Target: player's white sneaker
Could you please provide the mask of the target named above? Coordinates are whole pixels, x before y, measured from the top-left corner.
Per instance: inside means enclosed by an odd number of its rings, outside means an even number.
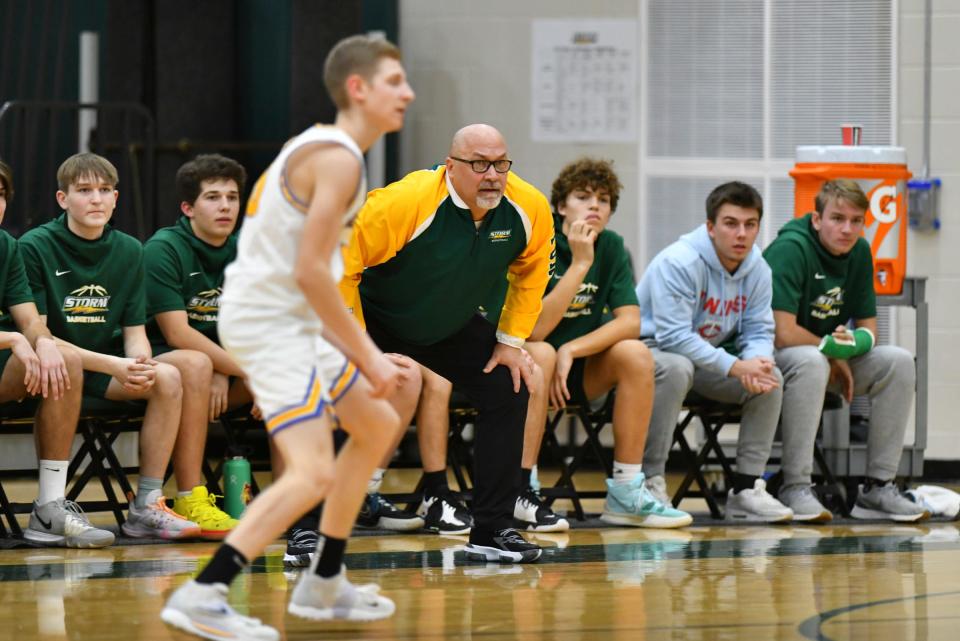
[[[259,619],[244,616],[236,612],[227,602],[228,587],[223,584],[201,584],[191,580],[173,592],[161,613],[161,619],[167,624],[200,637],[217,641],[228,639],[236,641],[278,641],[280,636],[277,630],[261,623]]]
[[[391,600],[379,594],[379,587],[373,584],[356,586],[347,580],[345,568],[341,567],[340,573],[333,577],[323,578],[316,574],[314,569],[317,563],[316,556],[309,570],[303,573],[294,590],[288,608],[288,612],[299,617],[314,620],[329,620],[370,621],[387,618],[395,612],[395,605]]]

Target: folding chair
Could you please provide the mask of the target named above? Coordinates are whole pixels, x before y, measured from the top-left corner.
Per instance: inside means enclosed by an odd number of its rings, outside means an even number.
[[[464,395],[454,390],[449,405],[449,424],[447,444],[447,464],[454,474],[459,489],[456,493],[461,500],[468,504],[472,500],[473,470],[473,456],[472,445],[465,440],[463,433],[467,425],[476,423],[478,412]],[[383,494],[385,498],[397,504],[402,503],[406,504],[406,509],[412,511],[419,507],[423,489],[423,476],[421,476],[412,492]]]
[[[133,468],[125,469],[113,449],[114,444],[122,432],[139,432],[142,425],[144,403],[139,401],[133,402],[117,402],[84,396],[77,431],[83,442],[69,464],[67,475],[68,479],[73,478],[88,457],[90,463],[73,481],[66,494],[67,500],[76,501],[86,511],[109,511],[113,513],[119,526],[123,524],[125,519],[123,512],[129,507],[126,496],[133,494],[133,489],[127,478],[127,473],[137,471]],[[93,477],[97,477],[106,496],[104,501],[77,501],[80,494]],[[113,485],[114,479],[120,487],[122,497],[118,497]]]
[[[731,485],[733,471],[730,462],[718,440],[719,433],[723,426],[729,423],[740,423],[741,405],[721,403],[707,399],[692,391],[684,401],[684,406],[689,412],[677,425],[674,431],[674,440],[679,446],[686,465],[686,474],[672,499],[672,504],[676,507],[685,497],[697,497],[704,498],[707,504],[712,518],[722,518],[722,513],[716,501],[723,495],[708,484],[703,473],[704,466],[708,464],[720,464],[726,487]],[[696,454],[685,436],[685,431],[694,418],[699,418],[703,426],[705,440]],[[695,481],[698,489],[693,490],[689,489]]]
[[[572,502],[576,518],[582,521],[586,518],[582,505],[581,499],[606,497],[606,491],[577,490],[573,477],[591,452],[602,465],[607,479],[613,474],[611,457],[605,452],[599,437],[605,426],[612,423],[613,407],[615,396],[615,389],[607,395],[602,406],[594,411],[587,399],[574,399],[575,402],[557,410],[553,416],[548,418],[543,439],[543,445],[561,464],[561,475],[553,487],[540,490],[548,506],[558,499],[568,499]],[[565,416],[575,418],[585,431],[586,440],[577,447],[575,439],[576,433],[575,429],[570,430],[566,452],[560,444],[556,433],[561,421]]]
[[[724,479],[723,488],[732,487],[733,471],[731,461],[733,457],[727,455],[718,439],[719,433],[724,425],[741,421],[741,405],[714,402],[691,391],[683,403],[689,413],[675,427],[674,440],[679,446],[686,465],[686,475],[672,498],[672,504],[677,507],[681,500],[687,497],[700,497],[705,499],[712,518],[718,519],[723,517],[717,501],[725,500],[725,493],[707,483],[703,470],[706,465],[719,465]],[[826,460],[820,443],[819,436],[814,445],[814,460],[823,479],[822,487],[840,496],[841,500],[830,506],[846,516],[850,511],[842,498],[845,493],[843,485],[837,480]],[[699,418],[704,428],[704,442],[695,454],[685,435],[685,431],[694,418]],[[823,410],[835,409],[842,406],[842,398],[831,392],[826,392]],[[776,475],[769,485],[770,491],[775,491],[778,484]],[[695,481],[698,489],[692,491],[690,487]]]
[[[33,434],[33,417],[37,408],[37,403],[30,400],[22,402],[11,402],[0,404],[0,435],[10,435]],[[16,514],[29,513],[32,509],[32,503],[14,503],[10,501],[0,480],[0,536],[6,537],[11,535],[18,538],[22,536],[22,530],[16,518]],[[8,522],[4,525],[3,518]]]

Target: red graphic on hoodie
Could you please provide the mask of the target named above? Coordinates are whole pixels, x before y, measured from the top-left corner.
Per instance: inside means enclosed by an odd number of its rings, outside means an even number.
[[[741,313],[746,309],[747,303],[747,297],[744,295],[739,295],[733,299],[729,300],[721,300],[717,298],[707,297],[707,291],[702,291],[700,297],[702,304],[702,309],[713,315],[729,316],[732,313]]]

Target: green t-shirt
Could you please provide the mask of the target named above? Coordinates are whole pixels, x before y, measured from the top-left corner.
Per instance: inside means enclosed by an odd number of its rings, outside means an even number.
[[[155,319],[155,314],[172,311],[186,311],[189,325],[218,344],[217,326],[220,298],[226,266],[236,258],[236,237],[231,235],[223,246],[215,247],[196,237],[187,217],[182,216],[175,225],[158,230],[144,245],[144,259],[146,270],[147,314],[149,318],[147,330],[152,346],[167,346],[166,341]]]
[[[86,240],[72,233],[67,226],[65,213],[57,218],[25,233],[19,241],[28,278],[39,312],[47,316],[47,324],[52,334],[91,351],[118,355],[123,354],[122,328],[145,324],[145,306],[143,248],[138,240],[107,225],[101,237],[95,240]]]
[[[595,241],[594,260],[576,294],[570,303],[562,319],[545,340],[556,348],[597,329],[610,318],[604,313],[623,306],[639,305],[635,290],[635,284],[630,259],[621,236],[611,230],[604,230]],[[548,283],[545,294],[549,294],[572,264],[572,254],[567,237],[562,230],[563,218],[554,216],[556,256],[555,270]],[[507,282],[505,279],[487,299],[482,311],[490,321],[496,322],[506,296]]]
[[[10,314],[10,308],[16,305],[34,301],[29,285],[20,252],[16,240],[5,231],[0,230],[0,286],[2,293],[0,300],[0,331],[19,331]]]
[[[876,317],[876,297],[873,285],[873,262],[868,242],[862,238],[858,239],[852,250],[844,256],[833,256],[821,244],[811,221],[811,214],[789,221],[780,231],[777,237],[764,252],[764,257],[771,267],[773,286],[772,309],[796,314],[798,325],[818,336],[830,335],[839,324],[845,324],[851,319],[865,319]]]

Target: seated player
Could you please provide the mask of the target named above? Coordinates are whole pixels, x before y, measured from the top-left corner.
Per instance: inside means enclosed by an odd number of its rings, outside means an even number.
[[[111,532],[93,527],[77,504],[65,498],[68,465],[80,410],[83,375],[79,354],[67,346],[58,346],[37,311],[16,241],[5,231],[0,230],[0,402],[19,401],[29,397],[40,400],[34,421],[39,473],[39,491],[23,538],[36,544],[77,548],[98,548],[110,545],[115,539]],[[12,171],[0,160],[0,224],[13,195]]]
[[[143,252],[140,242],[109,225],[118,198],[116,169],[107,159],[87,152],[69,157],[58,169],[56,199],[64,214],[27,232],[18,240],[34,300],[52,335],[73,345],[79,351],[84,370],[83,391],[86,396],[119,401],[144,400],[147,404],[140,436],[140,473],[137,492],[131,502],[123,533],[133,537],[187,538],[200,535],[200,527],[167,508],[162,491],[163,478],[177,438],[196,446],[193,435],[179,434],[184,383],[178,367],[153,359],[146,333]],[[191,369],[199,386],[205,374],[207,378],[204,394],[209,394],[210,361],[202,354],[193,352],[180,362],[186,369]],[[175,465],[180,483],[181,468]]]
[[[927,511],[905,495],[893,482],[897,473],[915,387],[915,366],[911,353],[897,346],[875,346],[877,328],[872,256],[868,242],[861,237],[869,202],[856,180],[826,181],[815,199],[815,211],[787,223],[764,253],[773,273],[773,307],[776,326],[776,362],[784,377],[782,418],[784,483],[779,493],[780,500],[794,510],[794,520],[829,521],[832,517],[810,489],[814,447],[826,389],[840,391],[849,402],[855,394],[869,394],[871,404],[867,472],[851,513],[852,517],[910,522],[928,517]]]
[[[768,522],[789,521],[793,512],[770,495],[762,478],[770,454],[780,412],[782,377],[773,360],[774,323],[770,303],[772,294],[770,270],[755,245],[762,215],[762,197],[753,187],[741,182],[729,182],[716,187],[706,199],[706,222],[660,252],[648,266],[636,290],[642,312],[641,336],[651,349],[655,363],[655,397],[644,460],[649,490],[665,501],[664,468],[683,401],[691,389],[709,399],[743,406],[737,448],[737,467],[727,499],[725,516],[728,520]]]
[[[198,475],[201,467],[208,422],[216,420],[222,411],[251,403],[252,397],[244,383],[241,369],[219,344],[217,329],[220,296],[225,268],[236,257],[236,239],[233,235],[247,173],[238,162],[220,155],[200,155],[182,166],[175,175],[182,215],[174,225],[158,230],[144,245],[147,303],[147,331],[154,357],[161,361],[187,349],[207,355],[213,367],[212,379],[198,386],[210,388],[207,406],[201,405],[203,395],[184,393],[181,424],[190,423],[188,428],[181,427],[181,434],[193,434],[199,443],[187,446],[185,457],[179,457],[179,442],[174,457],[180,490],[174,502],[174,511],[199,525],[204,538],[222,539],[238,522],[219,509]],[[192,380],[192,373],[180,370],[184,382]]]

